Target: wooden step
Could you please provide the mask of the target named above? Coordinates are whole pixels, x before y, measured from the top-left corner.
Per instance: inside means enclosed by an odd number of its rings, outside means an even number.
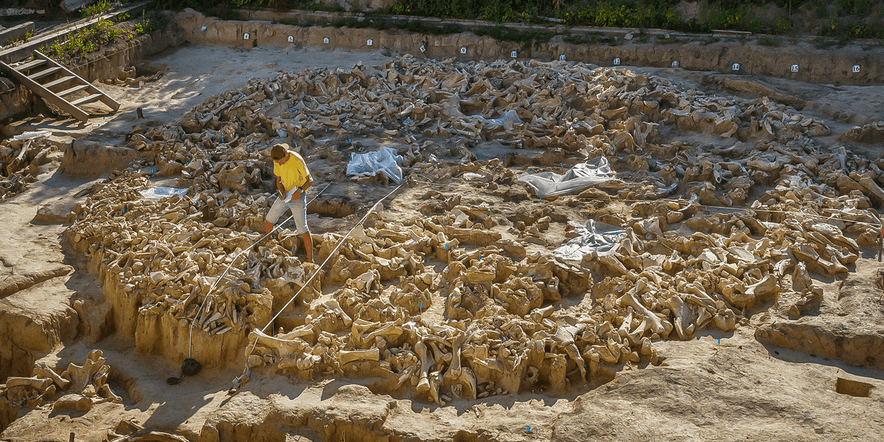
[[[89,84],[81,84],[60,92],[56,92],[56,95],[63,97],[89,88],[93,85]]]
[[[93,94],[79,99],[70,103],[71,105],[76,106],[96,101],[102,98],[104,95],[100,93],[96,93],[98,94]]]
[[[46,59],[37,59],[26,63],[22,65],[16,66],[15,69],[23,73],[35,67],[41,66],[46,63]]]
[[[32,80],[36,82],[39,79],[53,74],[62,71],[64,68],[56,66],[57,67],[52,67],[36,73],[28,76]]]
[[[14,69],[0,60],[0,67],[11,72],[13,76],[33,92],[44,99],[49,103],[58,107],[63,111],[69,114],[80,121],[88,121],[88,115],[82,110],[59,97],[53,92],[43,86],[43,85],[32,80],[22,73]],[[43,56],[38,52],[38,56]]]
[[[17,68],[13,68],[4,62],[0,61],[0,67],[11,72],[14,77],[34,93],[42,97],[47,103],[55,106],[79,120],[84,121],[88,120],[89,115],[77,106],[83,104],[100,101],[115,111],[119,110],[120,104],[101,90],[69,70],[65,67],[38,51],[33,52],[37,59],[25,63]],[[73,101],[68,101],[65,96],[71,97],[78,92],[84,92],[88,95]],[[49,79],[46,84],[41,84],[38,80],[54,74],[62,74],[56,79]],[[31,75],[24,74],[39,66],[45,66],[46,68]],[[67,88],[57,93],[49,89],[53,87]]]
[[[59,85],[74,80],[78,77],[74,76],[65,76],[44,85],[43,86],[48,89]]]

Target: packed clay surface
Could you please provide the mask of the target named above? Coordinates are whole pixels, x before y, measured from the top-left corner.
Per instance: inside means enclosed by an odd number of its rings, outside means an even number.
[[[0,409],[4,440],[622,440],[622,439],[872,439],[884,429],[884,276],[879,271],[884,157],[881,156],[881,87],[783,86],[770,78],[729,80],[675,69],[608,68],[573,62],[532,60],[463,61],[265,47],[247,51],[185,47],[152,60],[164,72],[140,88],[125,82],[104,85],[125,104],[120,113],[65,142],[65,137],[3,140],[4,216],[13,230],[51,229],[55,236],[21,248],[54,248],[65,264],[29,276],[4,256],[3,303],[28,299],[28,291],[61,278],[67,286],[63,320],[43,321],[53,332],[41,348],[20,337],[11,356],[4,355],[4,376],[8,376]],[[275,197],[269,146],[286,142],[305,159],[317,181],[307,199],[317,263],[308,263],[290,224],[264,235],[264,217]],[[348,165],[360,154],[387,151],[398,173],[348,176]],[[166,383],[188,357],[200,362],[202,372]],[[870,95],[869,105],[842,102],[836,94]],[[62,174],[77,177],[54,192],[46,183]],[[867,394],[842,394],[835,390],[850,380]],[[43,204],[30,220],[22,220],[23,203]],[[853,126],[830,115],[850,115],[873,123]],[[4,325],[11,338],[12,309],[4,305]]]

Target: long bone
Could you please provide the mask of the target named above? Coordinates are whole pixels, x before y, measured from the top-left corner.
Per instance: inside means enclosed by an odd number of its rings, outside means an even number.
[[[451,385],[452,392],[459,397],[464,397],[475,400],[477,393],[476,378],[472,371],[469,367],[462,367],[461,362],[461,350],[463,343],[472,338],[474,332],[468,333],[462,333],[451,339],[452,355],[452,360],[449,366],[443,377],[445,383]]]
[[[649,286],[644,278],[640,278],[632,289],[618,299],[619,305],[626,305],[630,306],[642,315],[642,324],[636,328],[636,332],[640,330],[648,329],[653,333],[657,334],[665,338],[672,331],[672,324],[660,318],[656,314],[646,307],[634,296],[639,293],[649,290]]]

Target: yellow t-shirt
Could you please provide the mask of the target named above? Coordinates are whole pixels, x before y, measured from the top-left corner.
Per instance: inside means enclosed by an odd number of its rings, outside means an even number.
[[[307,182],[309,174],[305,162],[301,156],[297,153],[289,151],[289,158],[285,163],[281,165],[274,161],[274,174],[279,177],[286,191],[289,191],[296,187],[302,186]]]

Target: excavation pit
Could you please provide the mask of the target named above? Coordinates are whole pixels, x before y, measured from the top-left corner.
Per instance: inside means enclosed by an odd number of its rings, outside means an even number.
[[[808,437],[803,415],[824,421],[833,411],[808,404],[825,389],[787,390],[773,406],[761,379],[796,385],[825,385],[823,365],[812,370],[768,356],[751,332],[769,324],[801,324],[881,294],[860,281],[850,296],[833,296],[835,278],[869,278],[881,179],[869,173],[882,159],[865,157],[836,139],[846,127],[826,116],[761,97],[737,97],[649,70],[524,60],[461,61],[338,51],[289,50],[287,65],[276,48],[241,51],[191,46],[157,57],[167,68],[162,77],[138,90],[149,95],[137,103],[158,124],[112,121],[105,137],[149,157],[114,166],[79,197],[72,220],[53,227],[69,241],[77,278],[96,278],[76,286],[78,333],[95,339],[77,345],[107,347],[108,364],[119,374],[129,398],[92,405],[109,419],[136,417],[152,428],[198,440],[284,440],[292,433],[317,440],[431,440],[523,440],[527,416],[531,416],[531,437],[568,440],[694,436],[700,424],[731,432],[733,404],[777,417],[777,428],[760,426],[749,435],[761,440],[785,430]],[[311,193],[332,185],[308,210],[318,261],[330,260],[312,283],[305,282],[315,269],[286,231],[252,247],[263,234],[263,218],[273,194],[266,149],[278,141],[297,147],[319,179]],[[342,177],[352,143],[361,152],[391,144],[402,157],[406,181],[351,237],[343,235],[398,182]],[[559,173],[602,156],[610,159],[617,180],[546,199],[518,179],[524,175]],[[609,248],[570,261],[557,258],[557,248],[585,237],[589,220],[617,227]],[[204,96],[168,94],[189,64],[204,70]],[[164,384],[190,354],[190,326],[194,325],[193,356],[206,368],[175,387]],[[157,184],[157,174],[188,190],[185,194],[156,200],[140,199],[140,191]],[[28,425],[50,419],[33,407],[3,435],[20,439]],[[38,165],[33,188],[9,197],[12,203],[52,191]],[[839,422],[859,409],[834,394]],[[248,367],[251,379],[234,395],[226,394],[234,379]],[[604,434],[625,416],[635,420],[635,428]],[[870,429],[820,427],[837,437]],[[232,274],[209,293],[209,287],[232,262]],[[333,69],[303,60],[341,58]],[[57,357],[56,369],[83,359]],[[209,65],[214,59],[237,60],[236,66]],[[133,88],[108,85],[112,93],[129,94]],[[306,284],[293,307],[282,307]],[[729,338],[711,341],[710,328]],[[209,82],[233,76],[223,88]]]
[[[847,379],[838,377],[836,381],[836,392],[842,394],[858,397],[869,397],[870,391],[873,385],[865,382]]]

